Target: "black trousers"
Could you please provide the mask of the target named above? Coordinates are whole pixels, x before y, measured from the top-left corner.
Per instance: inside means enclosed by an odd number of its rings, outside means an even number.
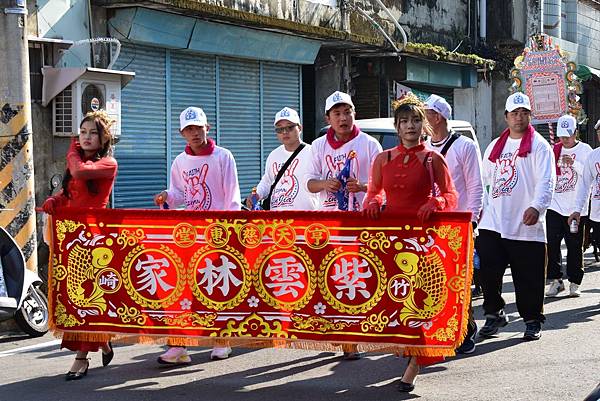
[[[476,242],[476,248],[479,254],[481,265],[480,270],[482,287],[484,295],[483,309],[486,315],[495,315],[506,305],[502,295],[503,276],[508,265],[510,265],[515,290],[517,310],[525,322],[535,321],[544,322],[543,305],[545,282],[546,258],[546,244],[541,242],[503,239],[498,232],[480,229]]]
[[[567,274],[569,281],[577,284],[581,284],[584,274],[583,265],[583,241],[585,229],[585,222],[583,216],[577,233],[571,233],[567,221],[568,217],[563,216],[552,210],[547,210],[546,219],[548,256],[547,279],[562,279],[561,265],[562,265],[561,243],[564,237],[567,248]]]

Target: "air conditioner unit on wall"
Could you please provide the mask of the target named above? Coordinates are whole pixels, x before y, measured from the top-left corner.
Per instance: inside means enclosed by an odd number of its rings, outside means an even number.
[[[93,68],[50,68],[44,67],[43,105],[48,103],[49,99],[53,99],[53,135],[58,136],[73,136],[78,135],[80,122],[88,112],[104,109],[115,122],[112,127],[113,134],[118,137],[121,132],[121,89],[136,75],[131,72],[108,70]]]

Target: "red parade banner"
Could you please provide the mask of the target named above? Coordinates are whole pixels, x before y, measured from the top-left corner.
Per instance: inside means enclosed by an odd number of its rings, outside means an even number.
[[[176,343],[190,345],[210,345],[217,339],[227,339],[233,345],[333,350],[343,343],[356,343],[361,350],[397,350],[408,347],[413,354],[432,356],[452,355],[464,336],[469,305],[473,245],[469,213],[437,213],[424,226],[412,215],[388,215],[373,221],[353,212],[194,212],[166,210],[86,209],[62,208],[53,215],[49,292],[51,327],[57,334],[90,341],[108,338],[132,342],[164,342],[167,338]]]

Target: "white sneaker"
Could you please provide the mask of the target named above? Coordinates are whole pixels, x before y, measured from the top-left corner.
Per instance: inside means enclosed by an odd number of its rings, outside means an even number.
[[[231,347],[213,347],[210,357],[211,357],[211,360],[218,360],[227,359],[232,352],[232,351]]]
[[[565,287],[562,281],[557,280],[559,279],[553,279],[551,283],[549,288],[545,295],[548,297],[555,297],[561,292],[565,290]]]
[[[191,359],[187,353],[186,348],[182,347],[169,347],[169,349],[164,353],[157,358],[157,362],[161,364],[183,364],[190,363]]]
[[[569,290],[570,292],[569,296],[572,297],[580,297],[581,295],[581,293],[579,289],[579,285],[575,283],[570,283]]]

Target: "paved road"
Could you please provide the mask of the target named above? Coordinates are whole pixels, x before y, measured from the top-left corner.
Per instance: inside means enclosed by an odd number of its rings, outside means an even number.
[[[0,366],[4,367],[0,379],[0,401],[57,400],[105,401],[110,400],[138,401],[213,400],[273,401],[278,400],[403,400],[410,399],[451,401],[466,400],[498,400],[549,401],[582,400],[600,381],[600,264],[594,264],[590,256],[586,255],[587,268],[580,299],[562,297],[546,300],[545,311],[547,318],[541,341],[525,343],[521,340],[524,324],[516,312],[511,276],[506,274],[504,290],[508,304],[507,309],[511,322],[494,338],[478,342],[476,353],[469,356],[453,358],[424,370],[418,380],[415,392],[409,395],[396,392],[395,385],[406,362],[389,355],[371,355],[361,361],[343,362],[339,354],[308,351],[263,349],[259,350],[237,349],[229,360],[209,363],[209,350],[198,348],[192,350],[193,363],[187,367],[162,368],[154,361],[162,348],[155,346],[117,346],[114,362],[108,368],[102,368],[99,354],[92,355],[89,376],[77,382],[65,382],[63,376],[72,361],[73,353],[58,350],[58,342],[48,335],[40,339],[29,339],[20,335],[0,334]],[[475,304],[479,326],[483,324],[480,299]]]

